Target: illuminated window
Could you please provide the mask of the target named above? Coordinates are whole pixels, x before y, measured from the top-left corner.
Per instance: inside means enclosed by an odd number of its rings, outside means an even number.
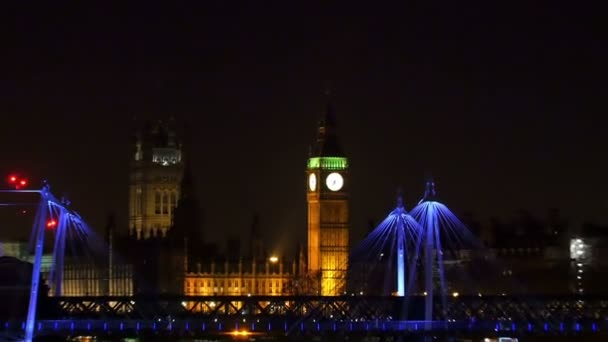
[[[156,191],[155,196],[155,214],[160,214],[161,212],[161,196],[160,191]]]
[[[171,192],[171,210],[173,211],[174,207],[175,209],[177,205],[176,197],[176,194],[173,190],[173,192]]]
[[[135,215],[141,215],[142,211],[142,189],[139,187],[137,187],[135,193]]]
[[[163,195],[162,201],[163,213],[164,214],[168,214],[169,205],[168,198],[168,194],[165,192]]]

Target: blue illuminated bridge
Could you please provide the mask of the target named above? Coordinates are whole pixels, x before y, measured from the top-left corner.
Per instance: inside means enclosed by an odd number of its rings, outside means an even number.
[[[303,296],[187,297],[183,296],[149,297],[50,297],[43,314],[34,325],[36,336],[55,335],[135,336],[150,334],[189,336],[233,335],[237,336],[255,334],[286,336],[301,336],[315,334],[366,335],[371,334],[408,336],[433,334],[495,336],[508,334],[512,336],[545,335],[560,335],[567,336],[590,335],[601,336],[608,331],[608,297],[578,296],[545,297],[539,296],[517,297],[500,296],[494,297],[465,296],[449,299],[446,312],[430,321],[423,321],[425,298],[353,296],[329,297]],[[25,330],[26,321],[3,321],[4,333],[18,334]]]
[[[383,283],[396,285],[398,295],[366,296],[348,295],[327,297],[313,296],[204,296],[60,297],[66,234],[86,234],[90,231],[80,216],[71,210],[67,201],[58,201],[50,192],[48,185],[40,190],[0,190],[15,193],[29,192],[40,196],[32,235],[35,249],[35,258],[27,318],[0,322],[0,340],[13,339],[31,341],[36,337],[53,336],[96,336],[129,337],[144,335],[200,336],[227,335],[242,337],[259,334],[291,338],[314,335],[363,336],[377,335],[394,336],[503,336],[519,336],[540,335],[569,337],[587,335],[608,339],[608,297],[588,295],[546,296],[447,296],[444,285],[445,281],[439,254],[431,251],[441,249],[441,239],[446,228],[458,233],[467,232],[445,206],[435,200],[434,183],[429,183],[424,200],[408,215],[399,199],[397,209],[362,243],[365,253],[377,256],[386,251],[395,251],[380,268],[386,270],[395,269],[394,276]],[[50,280],[55,295],[38,301],[41,260],[45,230],[49,228],[56,229]],[[425,296],[413,295],[416,274],[417,264],[424,276]],[[433,293],[434,265],[438,265],[440,287]]]

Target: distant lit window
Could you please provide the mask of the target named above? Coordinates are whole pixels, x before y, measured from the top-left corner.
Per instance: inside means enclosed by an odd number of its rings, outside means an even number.
[[[166,192],[163,195],[162,201],[163,213],[164,214],[168,214],[169,207],[168,196]]]
[[[160,214],[161,212],[161,196],[160,191],[156,191],[155,196],[155,214]]]
[[[174,191],[172,192],[171,193],[171,206],[172,212],[175,207],[176,209],[177,204],[176,197],[176,192]]]
[[[141,215],[142,211],[142,191],[141,187],[137,187],[135,193],[135,215]]]
[[[579,238],[575,238],[577,239],[571,239],[570,244],[570,255],[571,259],[580,260],[578,259],[583,259],[587,258],[589,253],[588,249],[589,246],[585,244],[583,240]]]
[[[173,165],[179,163],[181,160],[181,153],[179,150],[172,148],[154,148],[153,151],[152,162],[165,166]]]

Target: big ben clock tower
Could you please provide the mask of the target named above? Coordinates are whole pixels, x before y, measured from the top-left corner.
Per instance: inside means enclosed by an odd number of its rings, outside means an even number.
[[[319,123],[316,140],[311,150],[307,165],[306,180],[308,211],[308,275],[316,280],[316,289],[324,296],[342,295],[346,287],[346,277],[348,265],[349,234],[348,169],[348,161],[341,149],[336,133],[336,123],[332,106],[329,102],[324,117]]]

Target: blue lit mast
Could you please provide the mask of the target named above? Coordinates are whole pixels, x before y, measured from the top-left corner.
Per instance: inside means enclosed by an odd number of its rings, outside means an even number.
[[[401,297],[405,296],[405,226],[400,214],[405,214],[401,192],[399,189],[397,200],[397,206],[396,211],[398,211],[397,236],[397,296]]]
[[[426,242],[424,245],[425,267],[425,321],[430,322],[432,319],[434,293],[433,278],[433,270],[434,258],[433,254],[434,250],[434,238],[433,236],[434,232],[437,228],[437,215],[432,214],[430,215],[426,214],[426,221],[423,225],[426,229],[425,236]],[[436,192],[434,183],[432,180],[428,180],[426,184],[424,197],[419,204],[425,202],[435,201]],[[436,249],[436,253],[440,253],[440,251]]]

